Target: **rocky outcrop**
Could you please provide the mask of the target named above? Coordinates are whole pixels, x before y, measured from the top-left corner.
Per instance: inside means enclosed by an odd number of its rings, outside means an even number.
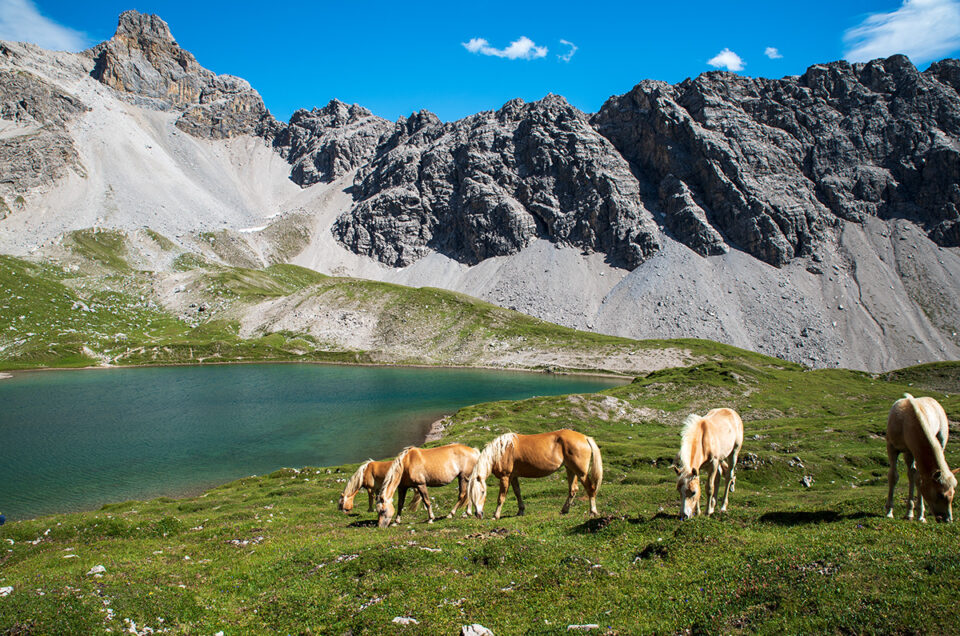
[[[88,108],[75,97],[64,92],[29,71],[0,70],[0,117],[3,133],[0,137],[0,186],[5,193],[19,198],[27,191],[38,186],[51,183],[65,174],[67,170],[78,166],[78,156],[71,137],[66,131],[67,124]],[[0,44],[0,54],[6,58],[12,52]]]
[[[101,82],[135,99],[152,101],[155,107],[183,110],[176,126],[197,137],[220,139],[249,134],[272,137],[279,127],[266,108],[260,96],[245,80],[227,75],[218,75],[200,66],[193,55],[178,45],[165,22],[157,16],[144,14],[132,10],[121,13],[115,35],[109,40],[98,45],[87,52],[96,60],[91,76]]]
[[[609,99],[591,121],[629,161],[642,185],[658,186],[660,203],[666,214],[665,224],[681,241],[703,254],[717,249],[719,238],[770,264],[782,265],[794,257],[813,254],[830,236],[829,229],[842,221],[860,222],[867,216],[908,218],[921,224],[934,240],[948,246],[955,238],[960,198],[960,101],[957,91],[960,61],[943,60],[921,74],[903,55],[861,64],[838,62],[810,67],[804,75],[776,80],[746,78],[731,73],[711,72],[673,86],[661,82],[643,81],[629,93]]]
[[[300,109],[293,114],[288,125],[280,130],[274,140],[274,144],[292,165],[291,180],[304,187],[320,182],[330,182],[346,173],[359,167],[372,159],[384,136],[393,131],[394,125],[385,119],[375,116],[368,110],[355,104],[348,105],[334,99],[322,108],[309,110]]]
[[[355,179],[356,206],[337,220],[332,232],[348,248],[392,266],[406,266],[434,250],[471,265],[490,257],[514,254],[538,237],[608,254],[610,261],[632,269],[658,248],[657,231],[651,215],[643,206],[635,177],[610,143],[589,126],[588,117],[559,97],[552,95],[530,105],[514,99],[497,111],[487,111],[447,125],[426,111],[400,121],[373,161],[362,168]]]

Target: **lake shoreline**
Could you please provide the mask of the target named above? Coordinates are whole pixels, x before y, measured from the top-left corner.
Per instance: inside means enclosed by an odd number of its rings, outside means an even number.
[[[584,370],[582,371],[564,369],[560,370],[527,368],[521,367],[504,367],[485,365],[438,365],[408,363],[378,363],[304,360],[239,360],[233,361],[170,363],[124,365],[101,365],[78,367],[42,367],[18,369],[9,369],[0,371],[0,380],[12,378],[18,375],[39,372],[70,371],[83,371],[177,367],[195,367],[241,365],[285,365],[292,364],[357,367],[435,369],[470,370],[481,370],[567,376],[579,376],[628,380],[637,376],[633,374]]]

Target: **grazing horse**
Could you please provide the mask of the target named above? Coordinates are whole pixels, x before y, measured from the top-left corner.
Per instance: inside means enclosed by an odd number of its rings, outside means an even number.
[[[734,489],[737,458],[743,442],[743,425],[740,416],[730,408],[718,408],[710,411],[703,417],[692,413],[685,419],[681,439],[681,448],[673,467],[678,476],[677,487],[680,494],[680,515],[682,520],[700,514],[700,470],[707,466],[707,515],[713,514],[719,489],[721,467],[726,476],[726,488],[720,512],[726,512],[729,495]]]
[[[349,513],[353,510],[355,497],[362,487],[368,493],[368,512],[374,511],[376,493],[381,489],[385,477],[393,461],[382,461],[366,460],[348,480],[338,503],[338,510]],[[415,493],[411,505],[411,510],[416,511],[420,500],[419,493]]]
[[[480,453],[476,449],[460,444],[455,443],[439,447],[426,449],[414,447],[407,447],[393,460],[384,478],[383,485],[377,497],[378,526],[382,528],[389,526],[394,515],[392,499],[394,492],[400,490],[394,523],[399,523],[408,488],[414,488],[426,506],[431,524],[435,519],[431,501],[427,492],[427,487],[441,486],[451,483],[456,477],[459,481],[459,499],[447,518],[453,517],[457,510],[467,503],[466,485],[468,477],[472,473]]]
[[[908,470],[909,488],[906,519],[914,518],[914,491],[919,476],[920,503],[918,520],[924,522],[924,500],[930,506],[937,520],[952,521],[952,501],[958,480],[950,471],[943,452],[948,440],[948,421],[943,407],[931,397],[914,398],[911,394],[904,394],[903,398],[896,401],[889,412],[886,435],[889,464],[888,480],[887,517],[893,517],[893,493],[899,477],[895,464],[901,451]]]
[[[599,448],[593,439],[575,431],[564,429],[551,432],[528,435],[509,433],[497,437],[484,448],[470,478],[469,496],[479,518],[483,519],[483,509],[487,492],[486,479],[492,473],[500,482],[499,496],[494,518],[499,520],[506,495],[508,486],[512,486],[518,502],[518,516],[523,515],[525,510],[520,491],[519,477],[541,478],[550,475],[562,466],[566,467],[569,491],[561,512],[566,514],[577,491],[577,480],[581,480],[589,497],[591,515],[597,515],[596,494],[601,484],[603,473],[602,459]]]

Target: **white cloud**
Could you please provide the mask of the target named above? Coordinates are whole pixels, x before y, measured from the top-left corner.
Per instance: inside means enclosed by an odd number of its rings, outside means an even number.
[[[770,59],[780,59],[783,57],[780,53],[778,49],[774,47],[766,47],[765,52],[764,50],[764,55]]]
[[[566,40],[561,39],[560,43],[571,48],[564,54],[558,54],[558,58],[564,62],[569,62],[573,55],[577,52],[578,48],[575,44]]]
[[[745,64],[741,58],[734,52],[726,48],[706,62],[716,68],[725,68],[730,71],[739,71],[743,69]]]
[[[530,60],[545,57],[548,51],[547,47],[536,46],[534,42],[524,35],[504,49],[498,49],[490,46],[488,41],[482,38],[474,38],[467,42],[461,44],[472,53],[511,59],[525,59]]]
[[[81,51],[89,46],[88,38],[84,34],[61,25],[41,15],[31,0],[0,0],[0,40],[30,42],[47,49],[73,51]]]
[[[872,14],[866,18],[857,26],[845,31],[844,38],[847,47],[845,58],[853,62],[862,62],[877,58],[884,58],[897,53],[908,55],[915,63],[930,61],[960,48],[960,0],[905,0],[900,8],[892,12]]]

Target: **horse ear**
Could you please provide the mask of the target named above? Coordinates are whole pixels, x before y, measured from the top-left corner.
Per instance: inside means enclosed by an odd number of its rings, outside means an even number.
[[[697,477],[699,476],[699,468],[693,468],[691,471],[692,476],[696,478]]]
[[[680,469],[676,464],[672,464],[671,467],[679,477],[680,473],[681,475],[681,471]]]

